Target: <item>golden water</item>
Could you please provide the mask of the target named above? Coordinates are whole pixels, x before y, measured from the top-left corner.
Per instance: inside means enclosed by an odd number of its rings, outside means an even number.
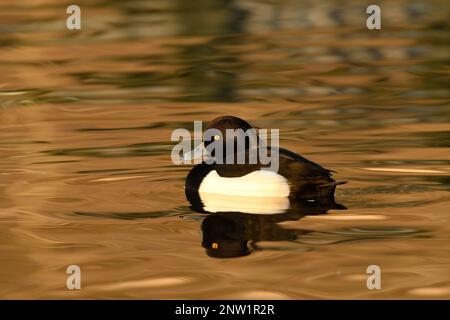
[[[66,5],[54,0],[0,1],[0,298],[323,298],[450,298],[450,208],[449,13],[447,1],[382,1],[382,31],[368,31],[365,26],[367,3],[332,1],[324,5],[315,2],[219,1],[146,1],[77,1],[82,11],[82,31],[70,31],[65,28]],[[194,119],[207,121],[224,114],[237,115],[262,128],[280,128],[281,145],[336,171],[335,179],[350,181],[337,189],[336,199],[348,209],[268,223],[264,232],[276,234],[269,240],[248,239],[256,248],[246,257],[223,259],[209,257],[202,246],[201,223],[205,216],[191,211],[184,195],[184,179],[191,167],[173,165],[170,158],[172,129],[192,127]],[[67,265],[80,265],[82,273],[82,290],[66,290]],[[381,266],[382,290],[366,289],[366,267],[373,264]],[[295,235],[292,240],[277,238],[277,232],[287,229]]]

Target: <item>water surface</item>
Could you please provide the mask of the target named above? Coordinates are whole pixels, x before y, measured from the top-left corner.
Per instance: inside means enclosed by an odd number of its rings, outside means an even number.
[[[367,3],[290,1],[77,1],[82,11],[82,31],[69,31],[65,27],[67,1],[0,1],[0,298],[271,298],[450,298],[450,265],[449,176],[450,172],[449,7],[447,1],[382,1],[382,31],[368,31],[365,26]],[[184,179],[191,166],[175,166],[170,159],[172,129],[192,128],[194,119],[208,121],[223,114],[237,115],[262,128],[280,128],[280,145],[336,171],[335,179],[350,181],[337,189],[336,198],[347,210],[310,210],[268,218],[240,215],[231,217],[207,216],[191,210],[184,194]],[[207,254],[205,234],[248,242],[249,254],[233,258],[214,258]],[[66,268],[73,263],[82,269],[82,290],[66,290]],[[366,268],[374,263],[382,269],[382,290],[368,290]]]

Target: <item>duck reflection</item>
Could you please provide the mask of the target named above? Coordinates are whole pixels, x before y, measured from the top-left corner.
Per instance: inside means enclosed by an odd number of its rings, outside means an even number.
[[[237,201],[235,197],[228,199],[223,198],[219,199],[212,205],[204,206],[197,193],[187,191],[186,196],[191,205],[190,208],[196,212],[209,214],[202,222],[201,228],[202,232],[202,245],[208,256],[216,258],[231,258],[247,256],[257,249],[257,241],[291,241],[298,240],[301,236],[312,232],[307,230],[285,228],[279,225],[280,222],[298,220],[308,215],[326,214],[331,209],[346,209],[343,205],[330,201],[326,202],[310,201],[301,201],[289,202],[285,210],[280,213],[280,206],[276,214],[264,207],[266,203],[256,199],[248,200],[243,202]]]

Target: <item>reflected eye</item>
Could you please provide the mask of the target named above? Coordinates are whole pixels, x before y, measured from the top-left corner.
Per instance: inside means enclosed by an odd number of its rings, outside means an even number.
[[[213,138],[215,139],[213,140],[219,140],[220,138],[220,136],[219,135],[215,135]]]

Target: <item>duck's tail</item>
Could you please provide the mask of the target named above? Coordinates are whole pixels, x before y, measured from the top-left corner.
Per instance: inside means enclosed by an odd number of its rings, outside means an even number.
[[[326,199],[326,201],[330,201],[334,203],[335,202],[334,197],[335,190],[338,185],[341,185],[347,183],[347,181],[343,181],[337,182],[338,181],[333,181],[331,182],[327,182],[317,186],[317,194],[319,198]]]
[[[336,182],[338,181],[334,181],[332,182],[331,182],[319,185],[318,187],[320,188],[324,188],[335,187],[339,185],[345,184],[349,181],[344,181]]]

